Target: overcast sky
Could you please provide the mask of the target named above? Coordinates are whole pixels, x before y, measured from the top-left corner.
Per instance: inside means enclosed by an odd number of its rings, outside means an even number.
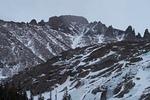
[[[44,19],[46,22],[50,16],[61,15],[77,15],[86,17],[89,21],[101,21],[101,22],[106,24],[107,26],[112,25],[117,28],[125,30],[128,25],[132,25],[136,30],[136,32],[143,32],[145,28],[150,28],[150,0],[0,0],[0,19],[6,20],[21,21],[29,21],[34,18],[38,20]]]

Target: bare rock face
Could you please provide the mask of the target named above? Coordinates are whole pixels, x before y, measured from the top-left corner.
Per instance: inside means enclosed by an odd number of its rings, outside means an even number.
[[[116,87],[115,91],[118,91],[115,96],[118,98],[122,98],[125,94],[129,93],[129,92],[135,85],[135,83],[131,80],[127,80],[129,81],[125,81],[120,84]]]
[[[150,92],[149,94],[150,90],[150,87],[147,87],[143,92],[143,93],[140,98],[139,100],[149,100],[150,98]]]
[[[56,30],[60,30],[66,33],[70,33],[72,31],[71,29],[75,27],[76,28],[78,28],[88,24],[87,18],[86,20],[84,17],[74,16],[69,15],[67,16],[63,16],[57,17],[57,16],[49,18],[48,24],[50,25],[52,29]],[[80,29],[74,30],[76,29],[72,30],[77,32],[77,30],[78,30]]]

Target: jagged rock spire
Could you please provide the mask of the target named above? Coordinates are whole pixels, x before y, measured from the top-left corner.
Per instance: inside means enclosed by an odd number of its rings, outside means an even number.
[[[39,22],[37,23],[41,26],[44,26],[45,24],[44,20],[42,20]]]
[[[113,27],[111,26],[110,25],[105,33],[105,35],[110,37],[113,36]]]
[[[125,35],[124,39],[127,41],[136,41],[136,39],[135,30],[131,27],[133,26],[128,26],[128,27],[125,31]]]
[[[135,34],[135,29],[132,30],[132,34],[135,38],[136,35]]]
[[[138,33],[137,37],[136,35],[137,39],[142,39],[142,37],[140,33]]]
[[[30,24],[35,25],[37,25],[37,21],[34,19],[33,18],[30,22]]]
[[[128,27],[125,32],[126,33],[131,33],[132,31],[132,26],[128,26]]]
[[[144,37],[142,37],[146,40],[150,41],[150,33],[148,29],[146,29],[144,33]]]
[[[149,30],[147,29],[145,29],[145,33],[148,33],[149,35]]]
[[[109,26],[104,35],[105,41],[106,42],[112,41],[116,41],[116,38],[114,34],[114,30],[112,26]]]

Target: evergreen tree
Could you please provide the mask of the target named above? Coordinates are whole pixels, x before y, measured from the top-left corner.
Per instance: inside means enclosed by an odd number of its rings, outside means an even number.
[[[107,96],[106,98],[107,94],[107,87],[106,86],[102,86],[101,89],[102,93],[101,94],[100,100],[107,100]]]
[[[52,92],[50,90],[50,99],[48,100],[52,100]]]
[[[71,97],[71,96],[68,92],[67,86],[65,89],[65,93],[63,97],[63,100],[72,100]]]
[[[28,100],[27,95],[28,94],[24,91],[22,95],[23,95],[23,99],[21,100]]]
[[[31,89],[30,94],[30,100],[33,100],[33,93]]]
[[[57,100],[57,91],[56,89],[55,100]]]

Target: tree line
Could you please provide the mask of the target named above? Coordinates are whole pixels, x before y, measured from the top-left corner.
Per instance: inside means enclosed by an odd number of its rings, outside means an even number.
[[[28,100],[27,95],[25,91],[20,91],[20,89],[15,87],[15,85],[11,84],[13,85],[1,84],[0,85],[0,100]]]

